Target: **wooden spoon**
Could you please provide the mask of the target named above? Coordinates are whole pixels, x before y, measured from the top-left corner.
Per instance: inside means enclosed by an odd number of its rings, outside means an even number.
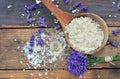
[[[41,0],[42,3],[53,13],[61,24],[63,31],[65,32],[66,28],[66,26],[70,23],[72,19],[78,17],[83,16],[87,16],[92,18],[100,24],[101,28],[104,32],[104,39],[102,43],[101,47],[100,47],[97,49],[88,53],[83,52],[83,53],[88,54],[95,54],[93,53],[97,52],[105,46],[108,39],[108,29],[107,25],[104,20],[97,15],[92,13],[86,13],[74,14],[68,13],[63,11],[57,7],[56,6],[55,4],[50,1],[52,0]],[[65,33],[65,36],[66,39],[69,45],[75,50],[78,50],[74,48],[72,44],[71,45],[68,39],[70,38],[68,38],[68,34]]]

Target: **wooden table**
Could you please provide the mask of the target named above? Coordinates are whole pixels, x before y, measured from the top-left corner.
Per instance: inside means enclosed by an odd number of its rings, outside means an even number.
[[[56,62],[54,63],[58,65],[55,68],[53,65],[45,66],[47,67],[42,67],[38,69],[35,69],[32,67],[29,68],[27,64],[27,60],[24,54],[21,50],[25,43],[29,38],[31,34],[31,33],[36,31],[38,27],[35,28],[30,26],[26,26],[28,25],[26,22],[26,15],[24,11],[24,5],[28,5],[36,2],[33,0],[0,0],[0,79],[79,79],[77,78],[76,78],[69,73],[66,68],[66,63],[65,61],[63,62],[59,60]],[[118,29],[120,25],[120,11],[117,11],[116,6],[116,2],[117,4],[119,0],[80,0],[81,1],[83,5],[88,5],[89,7],[89,12],[91,12],[97,14],[103,18],[105,20],[109,27],[109,38],[115,40],[120,44],[120,35],[116,36],[113,36],[112,34],[112,30]],[[102,63],[88,69],[88,70],[89,71],[82,75],[80,79],[120,79],[120,61],[113,62],[117,65],[114,66],[108,63]],[[120,48],[115,48],[109,45],[106,45],[101,51],[94,55],[104,57],[108,55],[114,55],[120,51]],[[51,23],[52,28],[54,26],[53,22],[54,16],[50,16],[50,12],[49,11],[44,5],[40,4],[38,9],[40,10],[40,15],[38,16],[42,16],[46,18],[48,23]],[[59,7],[63,10],[70,12],[68,8],[69,8],[70,4],[71,6],[74,2],[79,1],[79,0],[71,0],[71,2],[67,5],[63,3],[63,0],[56,0],[59,1]],[[48,68],[48,74],[44,76],[46,68],[47,70]],[[10,5],[12,5],[12,7],[8,9],[7,7]],[[22,14],[25,14],[25,16],[22,16]],[[19,50],[18,47],[18,46],[20,46]],[[39,74],[43,74],[42,76]],[[115,5],[114,3],[115,1]],[[22,64],[21,62],[22,60]]]

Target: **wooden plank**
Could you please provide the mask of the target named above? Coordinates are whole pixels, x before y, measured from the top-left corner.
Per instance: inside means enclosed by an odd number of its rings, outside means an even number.
[[[0,24],[6,24],[10,25],[8,24],[15,25],[29,25],[26,22],[26,15],[24,10],[24,6],[27,5],[29,5],[35,3],[35,1],[33,0],[27,1],[29,0],[22,0],[18,1],[14,0],[7,1],[9,0],[1,0],[0,3],[1,3],[0,8]],[[89,10],[88,12],[94,13],[99,15],[100,16],[107,22],[108,26],[120,26],[120,14],[116,7],[118,2],[118,0],[113,0],[115,1],[111,0],[81,0],[81,1],[83,5],[87,5],[89,6]],[[46,7],[41,4],[39,4],[41,5],[37,7],[39,7],[38,10],[40,10],[41,13],[37,16],[35,17],[37,17],[41,16],[46,18],[48,23],[50,23],[51,27],[52,26],[56,25],[52,23],[55,22],[52,20],[56,17],[50,16],[50,12],[49,11]],[[63,0],[56,0],[60,3],[57,3],[61,9],[65,11],[70,12],[69,9],[70,11],[70,6],[74,4],[76,2],[80,0],[71,0],[71,2],[67,5],[63,3]],[[6,7],[10,5],[12,5],[12,7],[8,9],[8,8]],[[22,14],[25,14],[25,16],[20,15]],[[115,4],[111,3],[114,2],[115,2]]]
[[[0,29],[0,69],[22,69],[26,68],[24,69],[29,69],[27,65],[26,66],[27,61],[26,57],[25,57],[23,52],[21,50],[24,45],[29,39],[30,35],[38,29]],[[104,47],[105,48],[100,51],[100,53],[99,51],[96,55],[101,57],[109,55],[114,55],[120,51],[120,48],[115,48],[109,45],[108,45]],[[55,63],[51,64],[46,65],[48,66],[42,67],[40,69],[44,68],[48,68],[48,69],[52,68],[66,68],[66,57],[61,58],[64,60],[58,59]],[[114,67],[111,65],[106,63],[102,64],[99,64],[96,66],[92,68],[120,68],[120,61],[117,62],[115,62],[116,66]],[[110,27],[109,29],[110,33],[108,34],[110,34],[110,38],[116,40],[120,45],[120,36],[119,34],[116,38],[116,36],[111,35],[111,31],[115,29],[117,29],[117,27]],[[20,64],[20,61],[23,61],[23,64]],[[20,49],[17,49],[18,46],[20,46]],[[16,39],[18,41],[13,41]],[[56,66],[54,67],[54,64],[56,64]],[[32,69],[31,67],[30,69]]]
[[[28,70],[24,71],[20,70],[8,70],[10,71],[6,70],[0,70],[0,79],[120,79],[120,69],[111,70],[113,69],[109,70],[89,70],[78,78],[77,78],[72,75],[66,70],[48,70],[47,72],[43,70],[44,71],[40,70]]]

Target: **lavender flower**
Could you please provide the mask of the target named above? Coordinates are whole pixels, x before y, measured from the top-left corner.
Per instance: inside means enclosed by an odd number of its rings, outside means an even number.
[[[57,30],[58,30],[62,27],[60,25],[56,25],[55,28]]]
[[[120,33],[120,29],[116,29],[118,30],[113,30],[112,33],[115,37],[116,36]]]
[[[73,51],[72,51],[70,55],[67,57],[68,67],[69,72],[75,76],[78,77],[85,72],[86,72],[87,68],[87,63],[88,59],[87,61],[87,56],[83,54],[81,53],[83,52]]]
[[[38,7],[37,6],[36,4],[32,4],[32,5],[27,6],[26,5],[24,9],[27,14],[31,12],[30,11],[34,10]]]
[[[38,24],[38,26],[47,26],[45,22],[45,18],[41,17],[39,17]]]
[[[30,13],[29,13],[26,18],[27,22],[30,23],[31,23],[36,20],[35,18],[31,18],[31,17]]]
[[[113,41],[109,41],[109,44],[113,46],[114,47],[118,48],[119,45],[118,44],[116,41],[112,40]]]
[[[117,8],[120,12],[120,0],[117,5]]]
[[[38,45],[42,46],[44,44],[43,39],[39,37],[38,40]]]
[[[67,4],[71,1],[69,0],[63,0],[64,3]]]
[[[45,29],[43,28],[39,28],[37,32],[37,34],[42,34],[40,33],[45,32]]]
[[[73,5],[73,9],[79,7],[81,4],[81,2],[75,2]]]
[[[35,38],[34,34],[32,34],[29,41],[31,47],[35,46],[34,45],[34,42]]]
[[[81,11],[88,11],[88,6],[81,6]]]

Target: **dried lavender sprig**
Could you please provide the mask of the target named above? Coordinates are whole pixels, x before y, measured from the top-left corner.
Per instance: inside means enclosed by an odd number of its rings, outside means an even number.
[[[119,44],[114,40],[110,40],[109,43],[111,45],[114,47],[118,48],[119,46]]]
[[[105,63],[106,61],[105,62],[105,57],[98,57],[100,58],[96,60],[96,58],[95,60],[93,56],[88,56],[88,60],[87,67],[90,67],[95,65],[93,64]],[[120,59],[120,54],[119,53],[111,57],[113,58],[112,61],[119,61]]]
[[[57,30],[61,29],[61,26],[60,25],[56,25],[55,28]]]
[[[29,13],[26,18],[27,22],[30,23],[34,22],[36,19],[35,18],[31,18],[31,14]]]
[[[63,0],[64,3],[67,4],[71,1],[69,0]]]
[[[38,26],[47,26],[46,21],[45,23],[45,18],[41,17],[39,17],[38,24]]]
[[[34,34],[32,34],[29,41],[30,46],[33,47],[34,46],[34,42],[35,38]]]
[[[80,52],[76,51],[72,51],[70,55],[67,57],[68,67],[69,72],[75,76],[78,77],[85,72],[86,72],[87,68],[87,63],[88,59],[87,61],[87,56],[83,54]]]
[[[88,6],[81,6],[81,11],[83,12],[88,11]]]
[[[27,14],[31,13],[29,12],[33,10],[34,10],[38,7],[37,6],[36,4],[31,4],[33,5],[25,6],[24,9]]]
[[[72,7],[74,8],[72,9],[79,7],[81,4],[81,2],[75,2]]]
[[[120,33],[120,29],[115,29],[117,30],[113,30],[112,33],[115,37],[116,36]]]

